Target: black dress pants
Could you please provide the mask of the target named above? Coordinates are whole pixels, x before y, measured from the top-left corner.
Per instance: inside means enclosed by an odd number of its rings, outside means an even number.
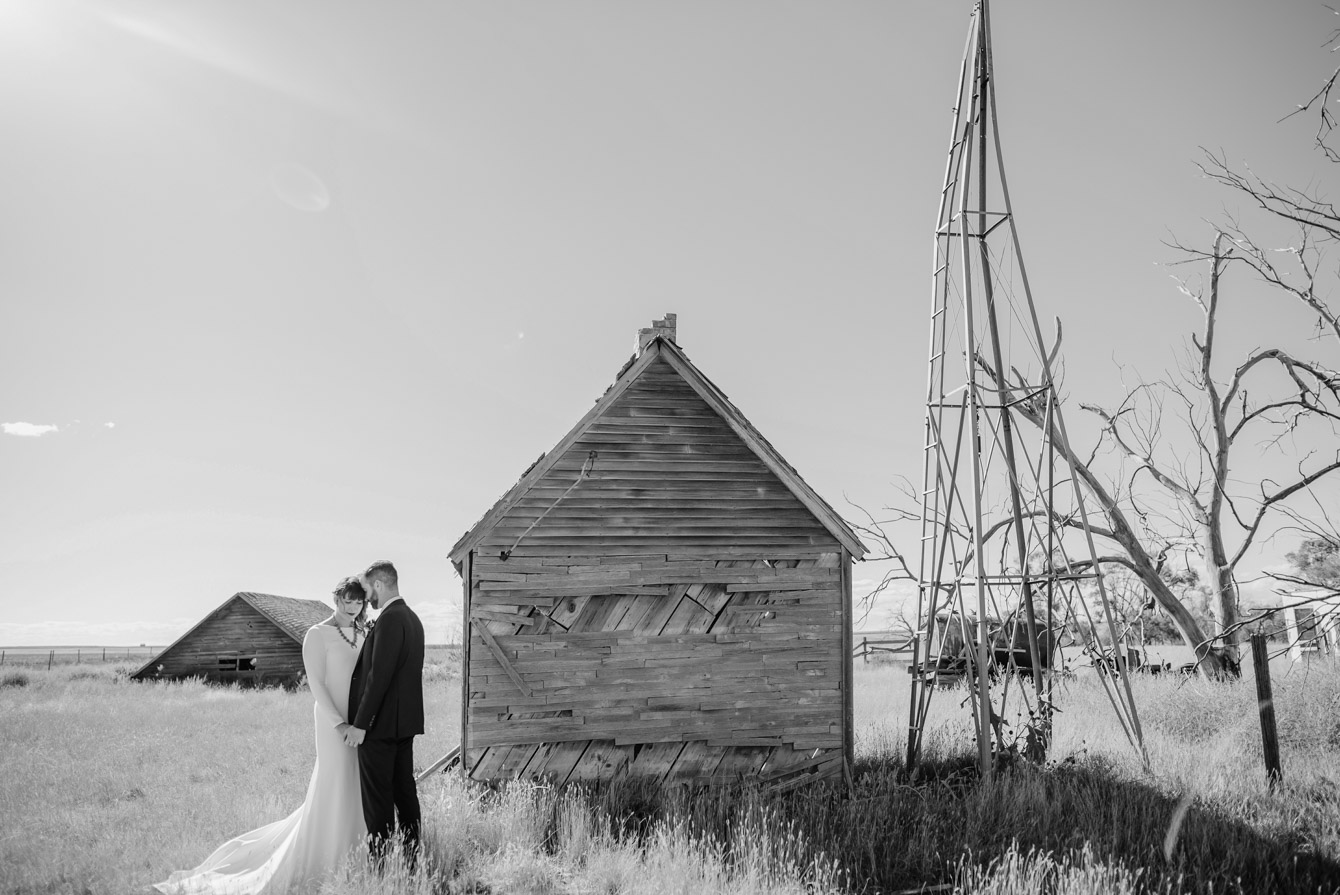
[[[366,739],[358,748],[358,757],[364,818],[368,830],[370,854],[374,862],[380,864],[397,832],[403,839],[406,857],[412,869],[417,857],[420,829],[420,810],[413,770],[413,736],[402,739]]]

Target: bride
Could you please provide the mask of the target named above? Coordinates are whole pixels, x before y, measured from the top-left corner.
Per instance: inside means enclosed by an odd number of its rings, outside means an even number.
[[[365,637],[366,592],[358,577],[348,577],[334,589],[334,614],[308,630],[303,642],[303,659],[308,683],[315,698],[315,735],[317,759],[304,803],[292,815],[227,841],[194,870],[178,871],[153,887],[165,895],[272,895],[302,888],[332,872],[367,835],[362,811],[357,751],[344,743],[351,676]]]

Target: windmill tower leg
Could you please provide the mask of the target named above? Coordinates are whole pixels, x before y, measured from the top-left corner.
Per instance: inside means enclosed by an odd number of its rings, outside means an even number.
[[[996,761],[1008,754],[1044,759],[1051,738],[1053,665],[1058,660],[1058,631],[1075,626],[1090,658],[1114,669],[1116,680],[1102,680],[1130,742],[1143,754],[1140,727],[1124,663],[1105,661],[1114,644],[1105,647],[1094,632],[1098,626],[1079,588],[1082,579],[1094,581],[1100,619],[1115,632],[1081,489],[1073,465],[1058,471],[1074,485],[1059,508],[1055,484],[1059,452],[1069,465],[1071,454],[1055,447],[1068,444],[1053,377],[1054,356],[1044,343],[1018,243],[999,139],[987,0],[978,0],[965,49],[935,240],[922,490],[917,629],[914,643],[907,761],[910,770],[919,758],[933,689],[946,671],[966,675],[982,775],[990,776]],[[1045,595],[1047,612],[1039,618],[1038,595]],[[1081,520],[1082,539],[1076,540],[1074,519]]]

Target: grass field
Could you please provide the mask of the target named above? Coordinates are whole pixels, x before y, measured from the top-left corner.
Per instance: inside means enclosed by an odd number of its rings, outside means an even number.
[[[908,678],[895,666],[856,667],[857,762],[853,791],[821,785],[787,796],[768,796],[748,787],[697,793],[655,790],[629,781],[565,792],[525,784],[494,791],[439,774],[424,786],[426,873],[371,881],[356,861],[327,885],[329,895],[369,892],[611,893],[898,892],[948,884],[966,893],[1246,892],[1340,892],[1340,668],[1328,661],[1274,674],[1285,782],[1273,792],[1265,782],[1251,679],[1227,685],[1168,677],[1136,680],[1151,764],[1148,772],[1123,739],[1095,682],[1080,677],[1061,686],[1052,759],[1044,769],[1018,764],[984,785],[972,771],[972,744],[962,691],[937,695],[920,778],[910,783],[902,772]],[[108,663],[0,673],[0,894],[141,892],[174,869],[190,867],[226,838],[289,813],[303,799],[313,759],[311,701],[308,693],[125,681],[123,667]],[[447,661],[430,659],[427,688],[429,732],[416,742],[417,763],[424,767],[456,742],[460,690]]]

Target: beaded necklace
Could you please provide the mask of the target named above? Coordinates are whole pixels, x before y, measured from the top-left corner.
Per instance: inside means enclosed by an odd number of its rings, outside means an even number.
[[[351,648],[358,648],[358,629],[354,626],[350,626],[354,630],[353,638],[351,639],[345,635],[343,626],[335,625],[335,626],[341,637],[345,642],[349,644]]]

